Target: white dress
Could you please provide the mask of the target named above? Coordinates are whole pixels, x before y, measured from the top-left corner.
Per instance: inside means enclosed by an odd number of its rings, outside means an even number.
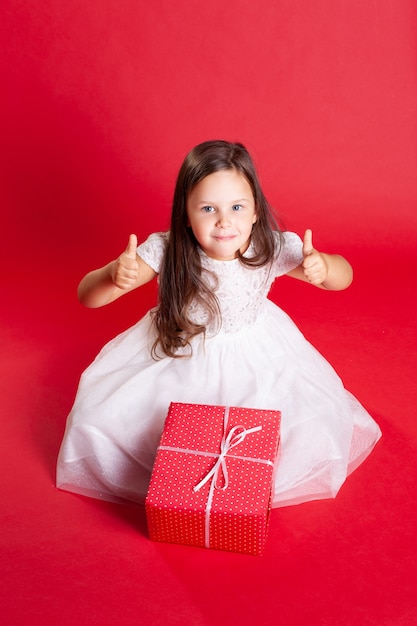
[[[216,291],[222,315],[221,323],[208,328],[205,339],[201,334],[192,341],[193,356],[189,358],[163,358],[157,361],[150,355],[155,336],[149,312],[133,326],[108,343],[82,375],[74,405],[69,417],[57,464],[57,486],[62,489],[106,500],[144,502],[157,449],[170,401],[280,410],[282,415],[280,447],[274,485],[273,507],[296,504],[310,500],[334,497],[349,473],[365,459],[381,435],[379,427],[355,398],[347,391],[331,366],[304,337],[289,317],[266,297],[275,278],[286,273],[302,262],[302,242],[296,234],[287,232],[280,251],[277,238],[277,251],[272,266],[253,269],[242,265],[239,260],[219,261],[211,259],[201,252],[202,265],[218,276],[218,287]],[[156,233],[138,247],[138,255],[158,273],[168,234]],[[205,313],[196,305],[193,314],[196,320],[205,322]]]

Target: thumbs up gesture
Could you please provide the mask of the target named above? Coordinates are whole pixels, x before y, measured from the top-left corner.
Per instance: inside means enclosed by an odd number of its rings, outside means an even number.
[[[328,278],[328,266],[324,255],[322,254],[313,247],[312,236],[312,231],[308,228],[305,232],[303,242],[303,255],[304,259],[302,265],[305,277],[309,283],[317,286],[322,284]]]
[[[137,238],[135,234],[131,234],[129,238],[128,244],[125,250],[114,263],[112,274],[112,281],[115,286],[123,290],[128,290],[133,288],[137,281],[139,274],[139,265],[137,259],[137,254],[136,250],[137,246]]]

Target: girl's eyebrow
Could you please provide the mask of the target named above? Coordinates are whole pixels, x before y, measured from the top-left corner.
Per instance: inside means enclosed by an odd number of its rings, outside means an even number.
[[[216,202],[203,200],[196,203],[199,205],[211,205],[209,206],[216,204]],[[232,204],[236,204],[244,202],[249,202],[249,199],[245,198],[241,198],[241,199],[234,200],[229,203]]]

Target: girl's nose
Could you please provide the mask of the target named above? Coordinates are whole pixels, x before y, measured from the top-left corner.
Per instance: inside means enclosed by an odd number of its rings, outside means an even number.
[[[229,216],[223,214],[218,216],[217,225],[220,228],[225,228],[229,226],[231,222]]]

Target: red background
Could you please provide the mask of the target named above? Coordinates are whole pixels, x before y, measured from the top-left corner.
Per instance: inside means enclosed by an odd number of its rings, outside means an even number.
[[[0,446],[2,454],[1,610],[8,624],[34,623],[37,618],[45,624],[202,624],[231,623],[342,624],[414,624],[417,620],[415,592],[416,444],[416,282],[413,264],[417,245],[417,5],[411,0],[308,0],[177,2],[18,0],[3,0],[0,8],[1,266],[2,412]],[[371,457],[347,482],[336,500],[273,511],[268,552],[262,559],[148,542],[143,509],[110,505],[59,492],[54,487],[54,463],[80,373],[105,341],[132,323],[155,301],[155,286],[149,286],[103,310],[89,312],[76,303],[75,291],[80,275],[120,254],[131,231],[140,238],[167,226],[175,178],[182,159],[194,144],[212,137],[243,141],[254,156],[265,193],[290,228],[301,233],[311,226],[316,248],[344,253],[354,264],[355,282],[347,292],[328,294],[283,278],[272,294],[334,365],[346,383],[381,424],[385,436]]]

